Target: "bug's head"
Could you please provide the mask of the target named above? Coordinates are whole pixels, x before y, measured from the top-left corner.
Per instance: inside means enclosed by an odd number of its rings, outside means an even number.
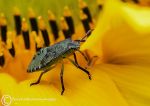
[[[68,48],[71,49],[79,49],[80,47],[80,43],[76,41],[73,41],[72,39],[72,41],[68,43]]]
[[[85,42],[87,40],[83,40],[90,35],[93,30],[92,28],[91,30],[89,30],[81,40],[73,40],[75,41],[71,40],[72,41],[68,43],[68,48],[71,49],[75,49],[75,50],[80,48],[80,44],[81,42]]]
[[[81,42],[85,42],[86,41],[85,38],[89,36],[94,29],[90,29],[92,30],[89,30],[81,40],[75,40],[75,42],[78,42],[79,46]]]

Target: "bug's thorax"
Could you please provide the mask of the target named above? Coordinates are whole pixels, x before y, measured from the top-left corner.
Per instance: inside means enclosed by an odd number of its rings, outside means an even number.
[[[68,43],[68,48],[71,49],[75,49],[75,50],[80,48],[80,42],[71,40],[72,41]]]
[[[65,58],[71,55],[76,51],[79,50],[80,46],[80,44],[81,43],[71,40],[67,43],[67,47],[66,50],[63,54],[62,57]]]

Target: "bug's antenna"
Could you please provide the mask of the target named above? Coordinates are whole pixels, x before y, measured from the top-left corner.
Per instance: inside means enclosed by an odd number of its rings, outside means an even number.
[[[85,38],[91,34],[91,32],[95,29],[90,29],[80,41],[79,39],[80,42],[84,41]]]

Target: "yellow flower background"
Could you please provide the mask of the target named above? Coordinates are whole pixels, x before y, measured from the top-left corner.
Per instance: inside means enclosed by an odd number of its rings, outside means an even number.
[[[36,81],[40,73],[27,73],[26,70],[29,63],[35,52],[34,47],[33,39],[34,33],[31,33],[31,50],[20,49],[20,46],[16,43],[16,56],[15,58],[12,58],[6,49],[2,47],[3,48],[7,63],[4,67],[0,69],[0,98],[4,95],[9,95],[14,98],[50,98],[55,100],[47,101],[48,100],[31,101],[12,101],[11,106],[36,106],[34,105],[41,106],[65,106],[69,105],[74,106],[149,106],[150,104],[150,29],[150,2],[147,0],[139,0],[140,2],[136,4],[131,0],[123,0],[127,2],[125,2],[118,0],[104,0],[106,1],[99,0],[99,2],[103,4],[103,10],[99,14],[98,20],[93,20],[96,24],[94,30],[90,36],[85,43],[81,46],[81,50],[84,51],[86,50],[91,56],[98,56],[97,60],[93,65],[88,68],[92,76],[92,80],[88,79],[87,75],[68,62],[65,62],[64,80],[66,91],[65,89],[64,95],[60,95],[61,91],[60,79],[59,78],[60,69],[61,65],[58,64],[55,68],[44,75],[40,84],[30,87],[30,83]],[[80,38],[85,34],[79,23],[76,26],[78,30],[75,38]],[[85,62],[78,53],[78,57],[81,65],[85,66],[86,62]],[[16,36],[15,40],[19,39],[22,39]],[[13,32],[9,34],[15,36]]]

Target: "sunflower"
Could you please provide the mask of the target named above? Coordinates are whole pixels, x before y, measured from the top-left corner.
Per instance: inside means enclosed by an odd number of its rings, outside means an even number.
[[[88,80],[87,75],[75,67],[71,64],[65,60],[64,75],[64,81],[66,90],[62,96],[60,93],[60,88],[61,88],[59,76],[60,70],[61,65],[58,64],[57,66],[43,77],[40,84],[31,87],[28,85],[38,79],[39,73],[29,74],[26,71],[28,65],[35,52],[35,46],[40,48],[45,44],[44,39],[42,39],[42,32],[46,27],[44,20],[41,16],[38,18],[38,22],[42,27],[38,29],[42,30],[38,36],[36,31],[30,33],[30,49],[26,48],[23,37],[18,36],[13,32],[8,32],[8,35],[13,35],[15,39],[14,44],[16,48],[16,53],[14,59],[9,53],[8,49],[13,47],[8,45],[7,50],[6,49],[5,44],[1,44],[1,48],[2,48],[0,56],[4,55],[6,58],[6,64],[1,68],[0,79],[0,92],[1,100],[5,105],[11,103],[12,106],[40,105],[65,106],[70,105],[74,106],[79,106],[83,105],[88,106],[100,106],[98,105],[107,106],[149,106],[150,92],[149,90],[150,86],[149,82],[150,80],[150,64],[150,42],[149,44],[150,38],[150,12],[149,5],[148,1],[140,1],[135,3],[135,1],[127,0],[120,1],[118,0],[108,0],[104,2],[100,1],[97,3],[100,3],[99,8],[103,11],[96,10],[100,14],[97,21],[96,17],[90,21],[88,15],[83,13],[85,11],[81,11],[81,19],[88,19],[90,29],[94,26],[94,30],[91,35],[87,38],[86,42],[81,46],[81,50],[88,54],[91,59],[93,60],[91,65],[87,67],[92,76],[92,80]],[[67,21],[63,21],[66,19],[61,17],[62,32],[58,34],[64,34],[64,37],[61,37],[56,40],[52,36],[53,40],[53,43],[62,40],[65,36],[65,31],[71,31],[67,25]],[[77,24],[77,32],[72,34],[74,39],[79,38],[84,34],[81,33],[87,30],[84,26],[84,28],[79,24]],[[22,24],[23,25],[22,29],[26,32],[29,28],[27,23],[25,19],[23,19]],[[86,67],[86,62],[78,53],[78,57],[80,64]],[[53,15],[49,12],[50,17],[48,18],[53,20],[55,19]],[[82,2],[81,10],[86,5]],[[4,18],[2,17],[2,23],[6,24]],[[36,15],[35,14],[31,14],[32,18]],[[96,59],[92,59],[93,56],[96,56]],[[11,38],[7,43],[11,42]],[[64,9],[68,11],[67,7]],[[20,45],[17,45],[18,41]],[[67,15],[71,13],[66,13]],[[97,23],[95,26],[93,25]]]

